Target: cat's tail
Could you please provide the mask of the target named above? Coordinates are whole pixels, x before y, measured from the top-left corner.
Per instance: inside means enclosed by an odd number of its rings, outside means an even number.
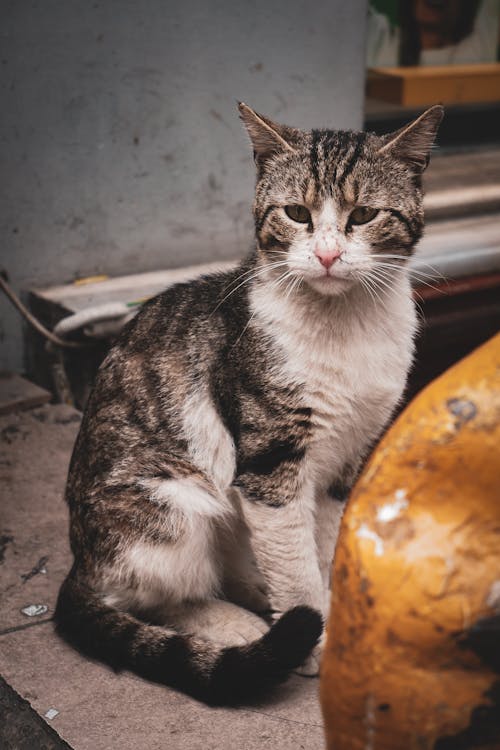
[[[319,613],[307,606],[298,606],[286,612],[259,640],[244,646],[220,648],[203,640],[142,622],[131,615],[104,604],[97,594],[70,574],[61,587],[54,617],[58,632],[68,641],[89,656],[100,659],[116,669],[129,669],[146,678],[172,686],[212,705],[236,704],[251,700],[285,679],[291,671],[301,665],[319,640],[322,630],[322,619]]]

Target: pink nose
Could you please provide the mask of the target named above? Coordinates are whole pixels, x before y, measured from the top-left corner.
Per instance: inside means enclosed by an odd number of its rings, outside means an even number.
[[[316,250],[315,254],[321,264],[328,270],[339,257],[340,257],[341,253],[337,250]]]

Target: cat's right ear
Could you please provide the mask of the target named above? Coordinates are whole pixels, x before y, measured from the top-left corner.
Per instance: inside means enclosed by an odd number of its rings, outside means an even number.
[[[293,153],[295,150],[291,142],[293,138],[293,129],[286,126],[279,125],[268,118],[257,113],[248,106],[242,102],[238,102],[238,107],[241,119],[245,125],[253,147],[254,153],[254,158],[257,164],[261,163],[277,152],[289,151]]]

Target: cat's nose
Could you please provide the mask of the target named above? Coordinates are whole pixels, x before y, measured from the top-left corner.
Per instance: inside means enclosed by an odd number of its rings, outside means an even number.
[[[340,257],[341,253],[338,249],[332,250],[320,249],[322,250],[316,250],[315,254],[321,264],[328,270],[339,257]]]

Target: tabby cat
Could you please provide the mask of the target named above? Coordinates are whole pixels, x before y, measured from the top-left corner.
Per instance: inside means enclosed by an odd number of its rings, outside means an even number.
[[[421,178],[444,110],[436,105],[398,132],[381,137],[370,133],[323,130],[304,131],[275,123],[241,103],[238,108],[253,145],[257,174],[254,208],[256,247],[236,269],[179,284],[147,302],[122,333],[100,368],[73,453],[67,486],[74,564],[61,589],[55,617],[59,632],[86,653],[184,691],[211,704],[236,703],[254,698],[295,670],[309,675],[317,673],[323,623],[328,610],[330,568],[344,502],[367,451],[383,430],[400,399],[412,359],[416,319],[406,264],[423,230]]]

